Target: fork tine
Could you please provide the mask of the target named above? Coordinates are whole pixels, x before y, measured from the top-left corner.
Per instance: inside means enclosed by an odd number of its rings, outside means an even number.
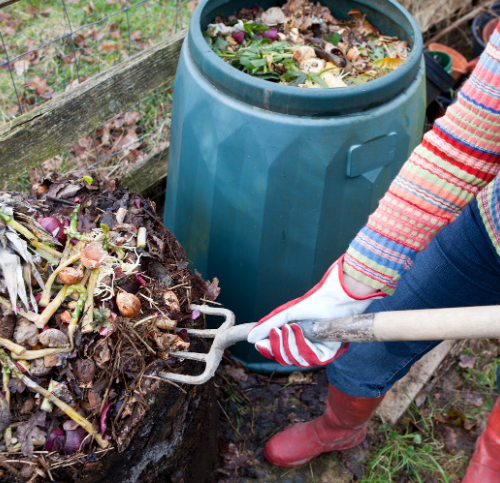
[[[174,357],[186,359],[200,361],[206,362],[208,354],[199,353],[193,352],[189,352],[175,351],[168,354],[172,357]]]

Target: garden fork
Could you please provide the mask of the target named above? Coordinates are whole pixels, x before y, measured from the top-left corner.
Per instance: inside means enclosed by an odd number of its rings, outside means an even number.
[[[321,341],[364,342],[436,340],[454,340],[474,338],[500,338],[500,306],[475,307],[439,309],[429,309],[410,311],[382,312],[373,314],[369,313],[344,317],[302,321],[298,322],[306,338],[313,342]],[[238,342],[246,340],[248,333],[256,323],[250,323],[235,325],[235,314],[227,309],[205,306],[191,305],[191,309],[209,315],[219,315],[225,317],[225,322],[217,329],[188,329],[188,335],[214,339],[208,354],[192,352],[171,352],[169,356],[203,362],[207,365],[202,375],[194,376],[165,372],[161,372],[159,376],[170,381],[197,385],[207,382],[214,374],[221,360],[225,349]]]

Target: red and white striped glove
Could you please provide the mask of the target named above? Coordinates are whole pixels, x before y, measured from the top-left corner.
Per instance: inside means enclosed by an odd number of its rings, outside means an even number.
[[[249,333],[247,339],[249,343],[254,343],[257,350],[267,358],[274,359],[283,365],[294,365],[304,368],[319,365],[325,365],[333,361],[347,350],[348,344],[344,345],[340,342],[312,342],[305,338],[300,327],[292,322],[310,319],[334,318],[363,313],[374,299],[385,297],[385,293],[378,292],[362,297],[358,297],[348,291],[344,284],[342,267],[343,256],[332,265],[318,284],[303,296],[293,300],[277,308],[267,316],[261,319]]]

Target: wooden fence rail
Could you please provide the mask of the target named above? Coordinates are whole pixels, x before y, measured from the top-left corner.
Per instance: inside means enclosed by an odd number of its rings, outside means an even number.
[[[145,98],[156,90],[173,84],[181,47],[187,30],[183,30],[167,39],[83,82],[79,85],[25,114],[0,127],[0,179],[4,182],[17,177],[45,161],[59,154],[96,128]],[[150,157],[131,170],[124,180],[129,187],[137,192],[142,191],[166,175],[168,149]]]

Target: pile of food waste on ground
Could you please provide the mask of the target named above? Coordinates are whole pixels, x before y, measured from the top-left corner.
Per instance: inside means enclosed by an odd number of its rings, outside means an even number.
[[[341,20],[334,18],[328,8],[305,0],[289,0],[281,7],[272,7],[267,10],[255,6],[250,9],[243,9],[226,18],[220,14],[207,28],[205,38],[216,54],[234,67],[253,76],[286,85],[310,88],[329,88],[344,87],[362,84],[383,76],[400,66],[408,57],[410,50],[407,42],[394,37],[384,35],[366,19],[362,12],[357,9],[350,9],[349,14],[353,19]]]
[[[217,279],[210,283],[190,271],[183,248],[156,215],[154,204],[130,193],[119,182],[86,177],[71,181],[55,177],[46,181],[30,196],[0,192],[0,362],[3,377],[0,398],[0,479],[9,475],[21,480],[52,479],[52,472],[60,468],[101,459],[111,448],[126,449],[147,412],[149,402],[162,383],[158,373],[186,371],[184,359],[169,355],[174,351],[189,351],[190,345],[186,328],[203,327],[203,318],[197,310],[189,310],[192,302],[214,301],[220,291]]]

